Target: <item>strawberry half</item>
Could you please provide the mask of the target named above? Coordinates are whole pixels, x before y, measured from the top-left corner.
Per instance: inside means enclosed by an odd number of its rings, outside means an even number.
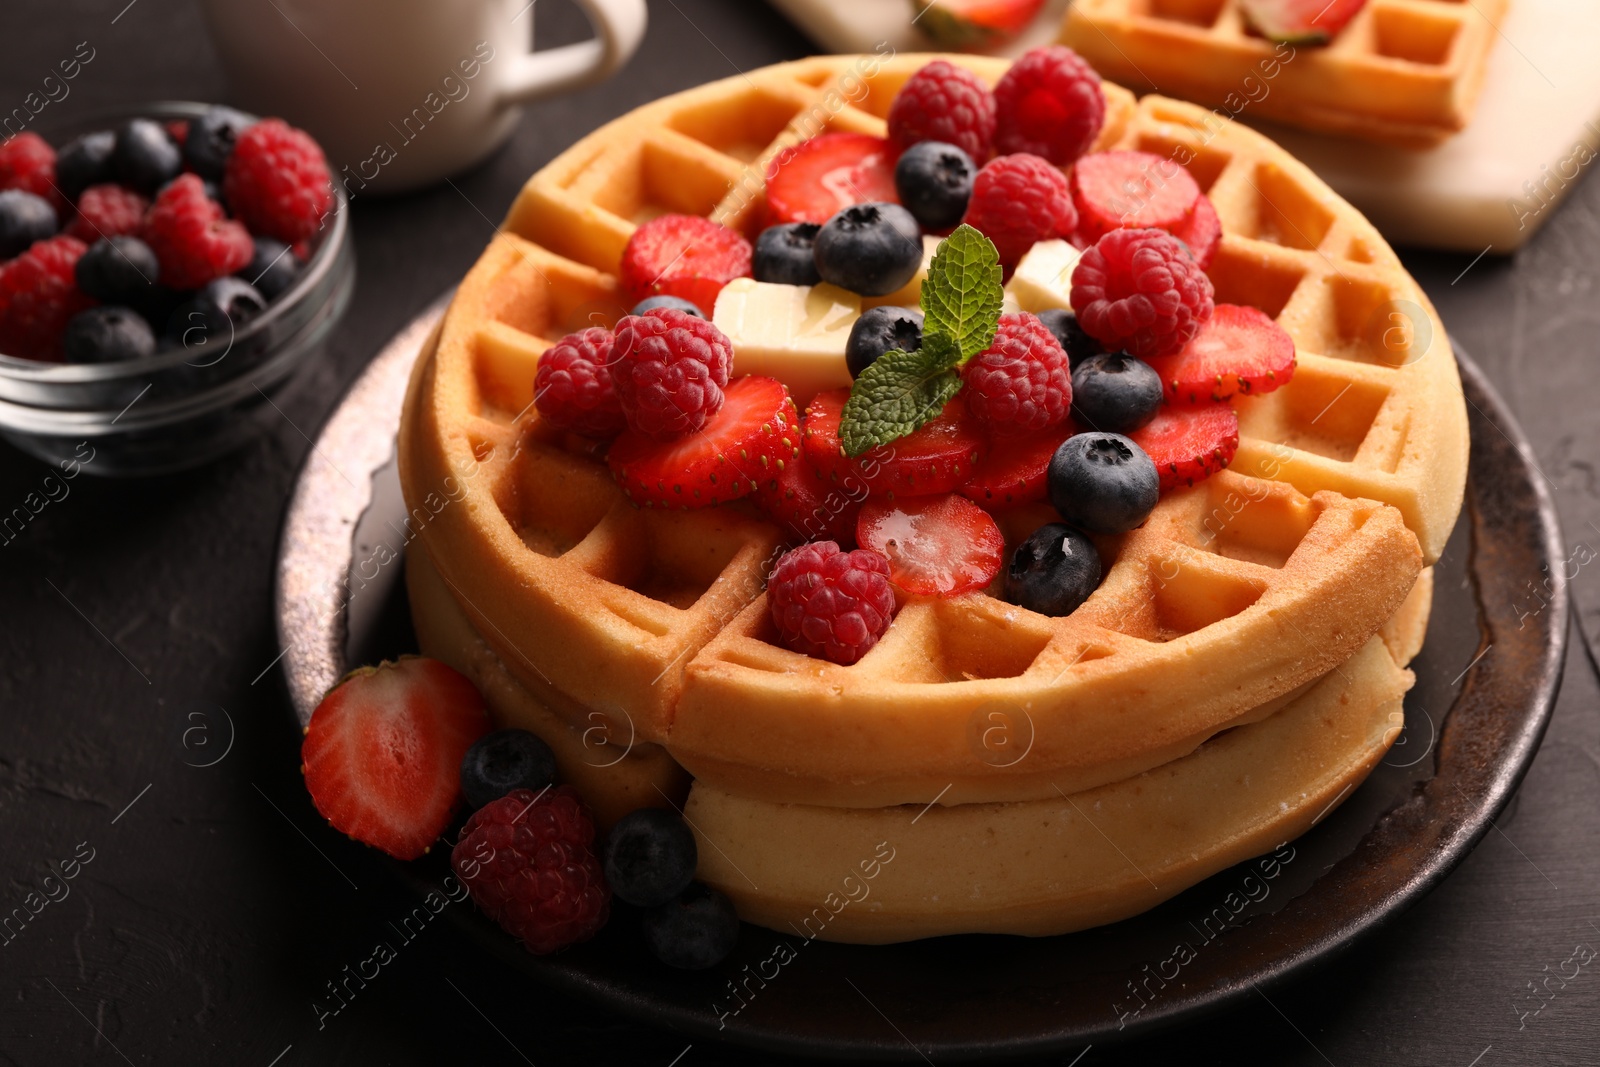
[[[1171,159],[1150,153],[1134,151],[1109,151],[1085,155],[1073,165],[1069,183],[1079,218],[1077,235],[1089,245],[1113,228],[1153,228],[1170,229],[1185,221],[1201,196],[1200,189],[1188,171]]]
[[[799,417],[785,385],[771,377],[747,376],[733,380],[726,388],[723,406],[699,431],[661,442],[629,428],[613,444],[606,459],[620,485],[637,505],[690,509],[710,506],[739,498],[775,476],[779,462],[794,463],[799,455]]]
[[[445,831],[460,797],[460,765],[468,748],[491,728],[482,696],[466,677],[439,661],[408,655],[400,660],[354,670],[326,695],[314,711],[302,745],[302,770],[315,806],[335,829],[402,860],[417,859]]]
[[[752,247],[743,236],[729,228],[699,216],[672,214],[659,216],[636,229],[624,249],[619,270],[619,281],[633,304],[655,295],[672,295],[692,302],[710,319],[721,287],[735,278],[751,276],[752,268]]]
[[[810,463],[802,459],[781,463],[776,477],[761,484],[756,493],[755,502],[767,516],[780,524],[801,541],[833,540],[845,545],[853,542],[857,518],[865,492],[864,487],[853,495],[819,478]]]
[[[898,154],[888,140],[860,133],[834,132],[821,134],[780,152],[770,163],[767,176],[768,222],[772,224],[795,222],[827,223],[839,210],[857,203],[874,202],[899,203],[893,173]]]
[[[1147,360],[1163,381],[1171,403],[1193,406],[1226,400],[1236,395],[1252,395],[1272,391],[1292,379],[1297,354],[1292,337],[1270,317],[1254,307],[1218,304],[1211,317],[1180,352]]]
[[[1181,486],[1189,486],[1230,465],[1239,445],[1239,424],[1236,412],[1229,405],[1219,403],[1200,408],[1175,408],[1169,405],[1162,406],[1150,423],[1128,436],[1148,454],[1157,468],[1162,492]]]
[[[1066,439],[1080,431],[1070,420],[1038,435],[1016,438],[999,438],[994,441],[988,455],[978,466],[969,480],[960,487],[961,494],[988,508],[1008,507],[1046,500],[1048,466],[1055,452]]]
[[[880,553],[890,561],[890,582],[909,594],[924,596],[950,597],[988,586],[1000,571],[1005,551],[1004,536],[989,513],[961,495],[947,494],[892,503],[871,501],[864,505],[857,522],[857,544]]]
[[[1044,0],[912,0],[917,13],[911,21],[941,47],[953,49],[972,49],[992,46],[1015,37],[1031,23],[1043,6]]]
[[[1322,44],[1332,40],[1365,5],[1365,0],[1256,0],[1242,0],[1241,5],[1246,21],[1252,29],[1271,40],[1302,44]]]
[[[846,456],[839,438],[840,417],[851,391],[841,388],[818,394],[807,408],[802,440],[806,458],[825,481],[857,496],[862,486],[872,495],[922,496],[953,491],[965,483],[988,450],[987,440],[959,394],[947,403],[942,413],[912,433],[852,458]]]
[[[1222,238],[1222,226],[1214,206],[1207,196],[1201,194],[1188,218],[1168,229],[1171,234],[1181,240],[1190,248],[1198,265],[1204,270],[1209,267]]]

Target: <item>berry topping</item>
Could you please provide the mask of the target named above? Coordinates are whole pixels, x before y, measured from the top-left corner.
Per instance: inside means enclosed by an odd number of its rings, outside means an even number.
[[[1051,523],[1040,527],[1013,551],[1005,582],[1006,599],[1029,610],[1053,617],[1068,616],[1085,602],[1098,586],[1102,577],[1102,563],[1095,545],[1081,532],[1065,524]]]
[[[107,305],[85,310],[73,316],[65,328],[62,344],[66,361],[73,363],[109,363],[145,358],[155,353],[156,339],[148,323],[131,308]]]
[[[740,924],[735,908],[727,896],[716,889],[693,882],[678,898],[649,911],[641,919],[642,932],[653,953],[666,965],[685,970],[704,970],[717,964],[731,953],[737,942]]]
[[[1052,458],[1047,479],[1050,502],[1067,522],[1090,532],[1108,534],[1120,533],[1136,528],[1144,522],[1159,500],[1160,481],[1153,461],[1138,444],[1126,437],[1115,433],[1091,432],[1076,434],[1063,443]]]
[[[1048,309],[1038,313],[1040,319],[1062,345],[1074,367],[1087,357],[1102,352],[1104,348],[1084,331],[1073,311],[1069,309]]]
[[[1130,436],[1150,457],[1158,470],[1161,490],[1193,485],[1230,464],[1239,445],[1239,424],[1236,412],[1226,404],[1213,404],[1191,409],[1163,407],[1151,422]]]
[[[790,650],[850,666],[866,654],[888,630],[896,611],[896,602],[889,582],[890,562],[878,551],[842,551],[836,542],[820,541],[798,547],[781,556],[769,576],[767,590],[768,606],[782,644]]]
[[[480,809],[468,819],[451,854],[452,867],[477,906],[532,953],[543,955],[592,938],[609,918],[611,895],[593,847],[594,831],[592,817],[571,786],[563,786],[538,792],[518,788]]]
[[[115,176],[112,161],[116,140],[115,132],[107,130],[84,134],[67,143],[58,153],[55,163],[56,184],[66,199],[75,200],[88,186],[111,182]]]
[[[151,195],[180,174],[182,167],[181,152],[165,128],[158,122],[148,119],[132,119],[118,128],[112,155],[112,170],[120,182],[145,195]]]
[[[190,363],[207,367],[224,357],[231,350],[238,328],[265,309],[267,301],[261,293],[240,277],[222,277],[210,281],[189,299],[180,304],[169,316],[166,328],[168,338],[190,352],[192,358],[203,354],[204,360],[190,358]]]
[[[990,509],[1001,508],[1042,501],[1046,498],[1048,471],[1051,459],[1062,442],[1078,431],[1070,420],[1047,430],[1026,436],[997,438],[992,444],[989,452],[960,490],[963,495]]]
[[[707,319],[707,315],[695,304],[681,297],[666,295],[656,295],[639,301],[629,313],[633,315],[643,315],[651,311],[661,309],[675,309],[698,318]]]
[[[1151,366],[1123,352],[1097,354],[1082,361],[1072,372],[1072,413],[1077,422],[1091,430],[1127,434],[1146,424],[1153,418],[1163,399],[1162,381]]]
[[[1151,361],[1157,375],[1169,391],[1173,403],[1184,405],[1204,405],[1234,396],[1269,392],[1291,380],[1297,360],[1294,339],[1272,319],[1253,306],[1217,305],[1210,319],[1179,353]]]
[[[249,263],[255,251],[250,235],[242,223],[225,218],[222,206],[207,196],[201,178],[185,173],[160,192],[147,215],[143,237],[159,260],[163,284],[176,289],[196,289],[212,279],[232,274]]]
[[[84,190],[77,202],[77,214],[66,229],[68,233],[91,245],[100,238],[140,233],[149,204],[145,198],[129,189],[116,185],[102,184],[92,186]]]
[[[698,853],[694,835],[681,816],[671,810],[649,807],[635,810],[622,817],[610,831],[603,852],[604,869],[607,882],[618,899],[640,907],[654,907],[671,901],[689,887],[696,870]]]
[[[940,414],[913,432],[851,458],[845,455],[839,436],[840,419],[850,391],[841,389],[819,393],[806,409],[803,436],[806,459],[827,482],[857,497],[863,487],[873,495],[916,496],[950,492],[965,483],[988,449],[987,442],[960,393],[947,403]]]
[[[336,203],[327,163],[320,146],[309,135],[277,119],[265,119],[239,133],[224,168],[223,185],[228,204],[251,231],[292,245],[312,238]]]
[[[1084,252],[1072,276],[1071,303],[1084,330],[1111,350],[1123,348],[1136,357],[1147,359],[1179,351],[1198,331],[1213,309],[1213,285],[1180,241],[1163,231],[1151,229],[1119,229],[1110,231]]]
[[[95,241],[77,261],[75,271],[76,284],[86,295],[100,301],[142,307],[148,299],[159,276],[159,265],[155,254],[145,242],[134,236],[116,236]]]
[[[855,293],[867,296],[881,296],[894,292],[909,283],[921,267],[923,259],[923,245],[918,221],[902,205],[886,202],[872,202],[846,207],[826,222],[815,237],[815,264],[823,280]]]
[[[50,360],[60,358],[62,333],[71,317],[93,302],[77,288],[74,272],[76,263],[85,252],[84,244],[73,237],[59,236],[37,242],[21,255],[0,265],[0,352],[16,357]]]
[[[1079,232],[1084,241],[1094,241],[1109,230],[1120,228],[1173,228],[1184,222],[1193,211],[1202,193],[1189,172],[1169,158],[1140,151],[1109,151],[1087,155],[1074,166],[1069,184],[1079,216]]]
[[[631,300],[638,302],[654,295],[672,295],[690,302],[703,311],[714,307],[717,295],[728,281],[752,274],[752,248],[739,233],[710,220],[693,215],[665,214],[637,228],[625,247],[620,268],[620,282]]]
[[[558,427],[591,437],[609,439],[625,429],[626,422],[609,367],[613,355],[614,335],[604,328],[592,327],[564,337],[541,354],[534,383],[534,400],[541,417]]]
[[[299,274],[300,263],[288,245],[269,237],[253,237],[253,253],[250,262],[238,272],[238,276],[253,285],[269,300],[275,299],[290,288]]]
[[[662,441],[698,430],[721,409],[733,356],[731,342],[712,322],[673,309],[659,309],[640,316],[627,316],[618,323],[609,367],[615,390],[628,424],[635,433]]]
[[[325,696],[314,711],[302,745],[303,774],[315,806],[335,829],[400,859],[416,859],[426,852],[447,826],[460,798],[459,767],[466,751],[489,727],[482,696],[466,677],[436,660],[412,656],[353,671]]]
[[[996,246],[1002,265],[1013,269],[1035,242],[1070,234],[1077,225],[1077,215],[1071,197],[1066,177],[1048,161],[1036,155],[1017,154],[996,158],[983,167],[976,177],[965,221],[982,232]]]
[[[913,21],[920,29],[943,48],[955,50],[977,50],[998,45],[1020,34],[1038,14],[1044,0],[912,0],[916,12]]]
[[[858,203],[893,201],[895,196],[893,173],[895,150],[885,139],[852,132],[824,133],[780,152],[769,165],[766,187],[769,218],[775,223],[800,222],[824,223],[842,209]]]
[[[831,540],[843,543],[853,542],[857,515],[866,493],[865,485],[857,485],[849,489],[825,481],[816,473],[811,464],[802,458],[781,463],[775,477],[760,484],[754,499],[763,513],[786,528],[798,541]]]
[[[1067,420],[1073,397],[1072,377],[1067,354],[1053,334],[1030,312],[1003,314],[990,346],[967,362],[962,372],[966,398],[973,415],[986,425],[991,435],[1025,435],[1043,431]]]
[[[220,183],[224,178],[226,165],[240,136],[254,124],[254,119],[234,109],[223,106],[211,106],[200,118],[189,124],[181,143],[183,159],[193,171],[205,179]]]
[[[921,142],[934,141],[956,145],[975,161],[987,160],[990,155],[996,120],[995,98],[988,87],[972,72],[943,60],[934,60],[912,75],[896,95],[887,118],[890,141],[901,151]]]
[[[1270,40],[1312,45],[1326,43],[1339,33],[1344,27],[1365,5],[1366,0],[1241,0],[1241,9],[1249,27]]]
[[[997,119],[994,143],[997,153],[1032,153],[1060,166],[1070,165],[1089,150],[1102,129],[1105,116],[1105,102],[1097,73],[1071,49],[1058,45],[1033,48],[1018,59],[996,84]]]
[[[0,190],[16,189],[31,193],[52,202],[57,202],[55,187],[56,153],[42,137],[30,131],[17,134],[0,142]]]
[[[41,196],[19,189],[0,190],[0,261],[11,259],[38,241],[48,239],[56,234],[58,227],[57,214],[49,201]]]
[[[911,595],[951,597],[988,586],[1000,571],[1004,555],[1004,538],[990,513],[963,496],[948,494],[900,501],[896,503],[870,501],[864,505],[857,523],[857,543],[882,555],[889,561],[889,581]]]
[[[969,154],[956,145],[935,141],[922,141],[907,149],[896,164],[895,179],[899,199],[925,229],[936,231],[949,230],[960,222],[968,206],[978,168]]]
[[[879,305],[864,311],[852,326],[846,344],[845,355],[847,366],[853,378],[857,377],[887,351],[895,349],[909,352],[918,350],[922,343],[924,313],[917,309],[887,305]]]
[[[661,441],[634,427],[621,433],[606,456],[615,477],[636,505],[690,509],[710,506],[743,496],[776,477],[779,463],[790,464],[798,459],[799,419],[786,387],[774,378],[748,376],[734,380],[726,390],[726,403],[696,432]]]
[[[1185,220],[1167,229],[1188,247],[1199,267],[1203,270],[1209,267],[1222,240],[1222,226],[1214,206],[1208,197],[1201,195]]]
[[[820,282],[814,256],[814,243],[821,224],[804,222],[771,225],[759,235],[753,252],[752,273],[755,280],[767,283],[807,286]]]
[[[502,729],[488,733],[473,743],[462,759],[460,770],[461,789],[468,805],[475,809],[481,808],[515,790],[521,789],[537,793],[553,783],[556,775],[555,757],[549,746],[537,735],[522,729]]]

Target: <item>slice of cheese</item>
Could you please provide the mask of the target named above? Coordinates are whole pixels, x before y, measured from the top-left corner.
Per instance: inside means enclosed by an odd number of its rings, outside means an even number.
[[[797,406],[802,408],[819,392],[853,384],[845,359],[846,342],[861,311],[860,297],[827,283],[812,287],[766,283],[744,278],[728,282],[717,298],[712,321],[730,340],[734,349],[732,375],[770,375],[787,385]]]
[[[1070,296],[1072,274],[1081,254],[1073,245],[1061,238],[1037,242],[1021,260],[1006,288],[1023,310],[1036,313],[1052,309],[1071,309]]]
[[[920,307],[920,294],[922,285],[928,274],[932,259],[943,238],[925,235],[923,239],[923,261],[917,273],[907,284],[893,292],[882,296],[870,297],[862,297],[861,303],[863,310],[875,306],[901,306],[915,308]]]

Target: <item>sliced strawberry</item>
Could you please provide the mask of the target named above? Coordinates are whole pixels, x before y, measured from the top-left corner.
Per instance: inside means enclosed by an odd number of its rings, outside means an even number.
[[[1112,151],[1089,154],[1079,159],[1073,167],[1069,182],[1079,219],[1078,234],[1090,244],[1109,230],[1120,228],[1172,228],[1185,220],[1202,194],[1189,172],[1171,159],[1150,153],[1134,151]]]
[[[1148,454],[1157,467],[1162,492],[1181,486],[1189,486],[1230,465],[1239,445],[1239,424],[1236,412],[1229,405],[1219,403],[1199,408],[1177,408],[1164,404],[1150,423],[1128,436]]]
[[[1047,493],[1047,473],[1050,460],[1061,443],[1080,431],[1070,420],[1043,433],[1017,438],[996,438],[988,455],[978,466],[973,475],[959,490],[963,495],[988,508],[1002,508],[1045,500]]]
[[[805,455],[821,477],[848,493],[857,494],[862,486],[873,495],[921,496],[949,492],[963,485],[987,451],[987,441],[960,394],[947,403],[942,413],[913,433],[852,458],[845,456],[839,437],[840,418],[851,391],[842,388],[818,394],[807,408],[803,434]]]
[[[323,698],[313,714],[302,745],[303,775],[316,808],[339,831],[403,860],[418,859],[443,832],[460,798],[460,764],[470,745],[490,729],[483,698],[468,678],[436,660],[409,656],[352,672]]]
[[[802,458],[782,463],[775,478],[762,482],[755,495],[756,503],[766,515],[782,525],[800,541],[833,540],[845,545],[853,542],[857,517],[866,492],[864,486],[852,495],[839,486],[831,485],[818,476],[810,463]]]
[[[883,554],[890,562],[890,582],[912,595],[950,597],[988,586],[1000,571],[1005,551],[1004,536],[989,513],[961,495],[950,494],[905,500],[898,503],[871,501],[864,505],[857,523],[857,544]]]
[[[636,229],[625,247],[619,272],[621,284],[632,304],[654,295],[676,296],[694,303],[709,319],[718,294],[727,281],[751,275],[752,248],[742,235],[713,221],[696,216],[671,214],[659,216]]]
[[[1168,230],[1189,247],[1200,267],[1204,269],[1209,267],[1222,238],[1221,223],[1214,206],[1207,196],[1201,195],[1187,218]]]
[[[888,140],[859,133],[830,131],[779,152],[768,167],[767,192],[770,223],[807,222],[823,224],[844,207],[866,202],[899,202],[893,175],[897,154]]]
[[[1164,382],[1170,402],[1181,405],[1204,405],[1241,395],[1252,395],[1272,391],[1292,379],[1296,361],[1295,341],[1277,323],[1255,307],[1219,304],[1194,338],[1176,354],[1147,360]]]
[[[1043,6],[1044,0],[912,0],[917,13],[912,21],[938,45],[952,49],[972,49],[992,46],[1016,36],[1032,22]]]
[[[1365,0],[1254,0],[1242,0],[1241,5],[1245,18],[1252,29],[1271,40],[1302,44],[1320,44],[1331,41],[1365,5]]]
[[[741,497],[775,475],[778,462],[791,463],[798,461],[800,420],[786,386],[770,377],[746,376],[728,383],[722,408],[699,431],[661,442],[629,428],[616,439],[606,458],[619,484],[637,505],[691,508],[711,506]]]

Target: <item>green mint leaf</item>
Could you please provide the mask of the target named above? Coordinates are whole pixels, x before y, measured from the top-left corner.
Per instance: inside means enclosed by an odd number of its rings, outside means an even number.
[[[975,228],[963,223],[938,246],[921,291],[921,305],[925,316],[924,333],[945,334],[957,343],[962,362],[985,350],[992,341],[998,325],[1003,299],[1002,272],[997,251],[993,243]]]
[[[852,457],[911,433],[940,414],[948,400],[960,389],[963,380],[954,368],[960,356],[954,340],[941,334],[925,334],[922,348],[914,352],[891,350],[880,357],[859,376],[841,415],[840,438],[846,454]]]

